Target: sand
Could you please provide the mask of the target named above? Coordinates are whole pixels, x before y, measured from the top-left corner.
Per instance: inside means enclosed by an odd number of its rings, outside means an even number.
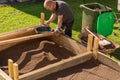
[[[61,46],[57,45],[55,42],[43,39],[34,39],[36,40],[32,40],[25,42],[19,44],[7,49],[0,52],[0,68],[6,72],[7,73],[8,73],[7,68],[8,68],[7,63],[8,59],[11,59],[19,65],[19,73],[20,75],[37,69],[43,67],[47,65],[49,65],[62,60],[68,58],[73,57],[71,56],[76,56],[73,53],[67,50]]]
[[[96,61],[92,59],[88,61],[77,66],[61,71],[60,71],[56,73],[54,73],[44,77],[45,78],[37,79],[40,80],[120,80],[120,72],[118,72],[115,70],[103,64],[98,61]]]

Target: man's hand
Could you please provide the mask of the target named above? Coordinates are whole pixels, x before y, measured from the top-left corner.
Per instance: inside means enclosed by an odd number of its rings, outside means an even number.
[[[55,21],[56,15],[55,13],[52,13],[51,18],[50,16],[49,20],[46,21],[45,25],[49,26],[52,21],[53,23],[54,19]]]
[[[49,21],[50,20],[46,21],[45,25],[48,26],[49,26],[51,22]]]
[[[55,31],[57,35],[62,34],[64,34],[64,32],[62,28],[57,28]]]

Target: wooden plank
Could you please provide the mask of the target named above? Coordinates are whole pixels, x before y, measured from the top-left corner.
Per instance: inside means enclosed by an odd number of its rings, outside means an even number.
[[[7,74],[0,69],[0,80],[12,80]]]
[[[114,60],[108,56],[100,52],[98,52],[98,60],[104,64],[120,72],[120,62],[116,60]]]
[[[80,54],[76,56],[63,60],[58,62],[44,67],[37,70],[35,70],[31,72],[21,75],[19,77],[20,80],[34,80],[38,79],[47,75],[61,70],[72,67],[79,64],[91,59],[92,57],[92,53],[87,52],[87,53]]]
[[[9,59],[8,60],[8,69],[9,77],[13,78],[14,74],[13,76],[13,60]]]
[[[50,39],[58,44],[62,46],[68,50],[76,54],[84,53],[87,52],[86,47],[82,45],[78,42],[66,36],[62,35],[56,36],[54,35],[48,38]]]
[[[4,34],[0,34],[0,41],[2,41],[2,40],[12,39],[13,38],[23,37],[24,36],[32,35],[35,34],[35,29],[38,26],[28,27],[28,28],[23,28],[24,29],[16,30],[16,31],[12,31],[12,32],[4,33]],[[39,26],[39,25],[38,25]]]
[[[32,39],[46,37],[51,36],[55,33],[49,32],[48,33],[40,34],[32,35],[18,38],[12,39],[1,41],[0,42],[0,46],[13,43],[17,43],[22,42],[27,40],[31,40]]]
[[[96,60],[98,57],[98,52],[99,40],[98,38],[94,38],[94,42],[93,51],[93,55]]]
[[[88,34],[88,38],[87,47],[87,51],[91,51],[92,49],[93,36],[90,34]]]
[[[14,79],[14,80],[18,80],[19,79],[18,75],[19,77],[18,68],[18,64],[14,63],[13,66]]]
[[[5,34],[0,34],[0,41],[5,40],[16,38],[21,37],[27,36],[35,34],[35,30],[34,29],[38,26],[32,26],[34,27],[30,27],[18,30],[10,32],[4,33]],[[0,46],[0,51],[1,51],[12,46],[16,45],[16,43],[10,43],[12,44],[8,44]]]

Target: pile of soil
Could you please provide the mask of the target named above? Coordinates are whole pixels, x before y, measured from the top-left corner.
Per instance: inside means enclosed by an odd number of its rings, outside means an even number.
[[[120,80],[120,72],[118,72],[115,70],[103,64],[98,61],[96,61],[92,59],[84,63],[80,64],[77,66],[61,71],[60,71],[56,73],[54,73],[44,77],[45,78],[37,79],[40,80]]]
[[[103,53],[109,53],[113,52],[116,48],[117,44],[114,43],[101,35],[99,35],[95,33],[94,33],[99,39],[103,39],[100,41],[105,40],[109,42],[111,43],[109,44],[104,46],[100,45],[99,44],[99,49],[98,50]],[[89,33],[85,32],[83,33],[82,33],[78,36],[80,40],[83,45],[87,46],[88,36]]]
[[[29,72],[45,66],[60,61],[64,59],[69,58],[73,56],[75,56],[75,54],[74,54],[63,47],[59,45],[52,41],[41,39],[35,39],[33,40],[27,41],[14,46],[0,52],[0,68],[6,72],[7,74],[8,70],[7,72],[8,65],[7,62],[8,64],[8,59],[11,59],[19,65],[19,74],[29,73],[27,72]]]

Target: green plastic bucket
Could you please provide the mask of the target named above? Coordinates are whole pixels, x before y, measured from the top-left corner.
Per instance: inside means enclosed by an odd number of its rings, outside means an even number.
[[[114,12],[108,12],[104,13],[100,13],[99,17],[98,15],[97,24],[97,33],[103,35],[103,36],[107,36],[111,34],[113,30],[114,20],[115,19]]]

